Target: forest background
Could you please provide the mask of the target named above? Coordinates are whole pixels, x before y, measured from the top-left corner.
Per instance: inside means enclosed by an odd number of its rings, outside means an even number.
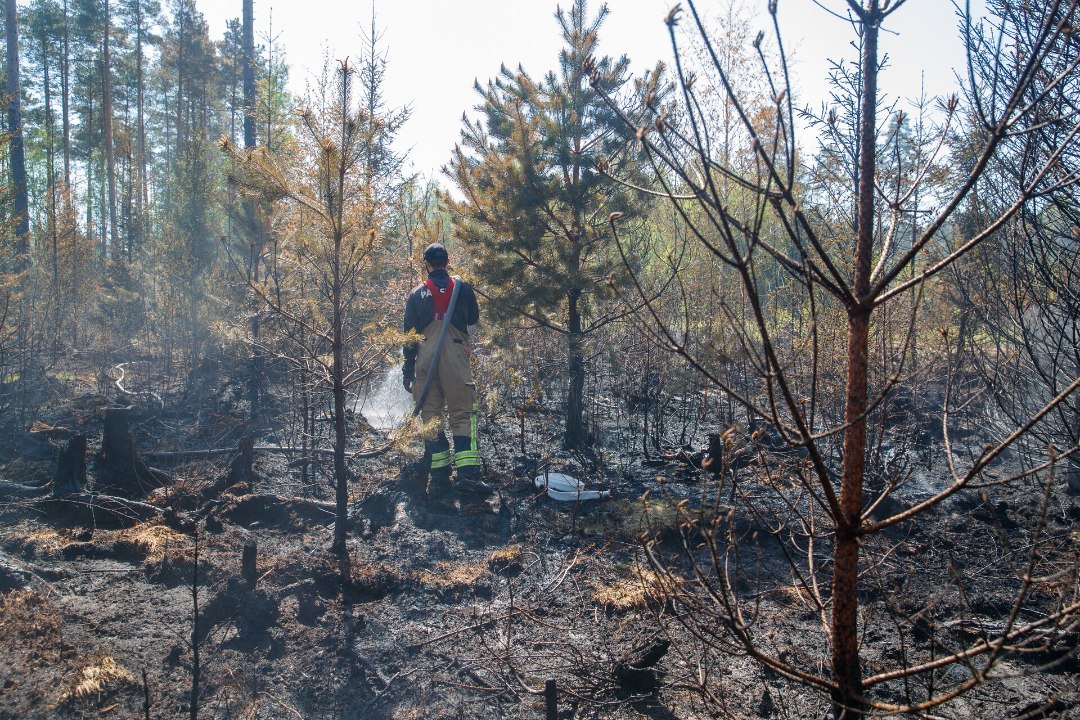
[[[793,11],[793,22],[839,30],[820,67],[793,71],[799,50],[784,46],[784,4],[755,9],[732,4],[702,16],[694,4],[631,25],[658,38],[653,60],[637,67],[638,40],[598,42],[624,6],[546,8],[529,38],[550,30],[557,46],[475,67],[459,33],[409,35],[373,10],[352,35],[299,72],[291,62],[290,20],[256,38],[252,0],[218,38],[192,0],[7,0],[0,296],[0,417],[17,435],[64,399],[90,396],[140,404],[156,419],[161,452],[232,448],[294,450],[304,459],[284,474],[291,493],[329,501],[342,588],[353,587],[354,509],[365,499],[354,464],[379,436],[357,404],[394,371],[402,297],[419,278],[418,254],[429,241],[445,241],[456,266],[479,291],[485,316],[476,359],[485,425],[513,447],[491,458],[487,475],[509,487],[514,478],[563,468],[640,492],[664,487],[653,468],[682,463],[703,483],[700,498],[667,505],[667,532],[642,532],[638,574],[660,627],[679,638],[686,684],[715,712],[725,704],[708,669],[732,652],[825,698],[836,716],[928,711],[984,684],[1011,654],[1037,656],[1040,671],[1074,657],[1079,588],[1071,525],[1080,484],[1076,165],[1077,3],[949,9],[940,22],[911,0],[826,3],[813,23]],[[987,518],[995,551],[977,570],[949,558],[927,571],[942,592],[925,605],[912,604],[900,532],[924,532],[937,511]],[[111,467],[107,436],[99,454],[99,490],[139,503],[165,480],[148,466]],[[751,632],[760,604],[792,598],[816,623],[817,643],[791,641],[802,632]],[[752,561],[739,550],[759,547],[759,536],[776,540],[778,556]],[[524,47],[534,44],[488,25],[479,5],[472,26]],[[992,565],[1002,597],[971,600]],[[420,78],[392,84],[397,53]],[[959,47],[954,60],[928,60],[928,47]],[[467,88],[442,67],[467,68]],[[378,450],[410,445],[406,431]],[[195,652],[193,718],[201,676]],[[519,680],[509,649],[499,661]],[[1001,531],[1020,514],[1022,532]]]

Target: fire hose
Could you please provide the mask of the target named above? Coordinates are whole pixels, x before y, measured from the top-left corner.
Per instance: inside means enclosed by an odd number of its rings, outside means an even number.
[[[451,296],[434,350],[430,367],[422,388],[417,398],[412,414],[414,416],[419,416],[434,377],[437,373],[442,350],[451,321],[461,285],[461,277],[453,276],[454,285]]]

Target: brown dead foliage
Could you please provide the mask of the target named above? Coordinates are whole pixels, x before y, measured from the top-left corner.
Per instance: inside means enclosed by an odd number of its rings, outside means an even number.
[[[521,559],[522,553],[521,545],[512,544],[494,551],[488,556],[488,566],[492,572],[504,575],[513,575],[519,573],[522,569]]]
[[[400,569],[391,564],[383,562],[361,562],[352,564],[351,571],[351,577],[354,588],[361,592],[373,597],[383,597],[401,589],[405,583],[407,578]]]
[[[99,529],[93,532],[64,529],[38,528],[26,531],[16,542],[33,556],[44,557],[77,557],[85,555],[131,557],[139,558],[149,563],[160,563],[166,553],[174,557],[181,557],[189,553],[190,538],[155,520],[138,524],[133,527],[116,530]]]
[[[46,597],[37,592],[16,590],[0,597],[0,638],[4,638],[1,646],[20,654],[30,663],[29,667],[38,667],[49,654],[55,657],[59,647],[62,619],[59,612]],[[9,654],[6,660],[15,662]]]
[[[635,562],[627,576],[610,583],[596,585],[591,593],[592,599],[609,612],[620,613],[645,610],[663,596],[661,578],[651,570]]]
[[[415,579],[424,588],[435,592],[441,595],[451,595],[474,589],[490,575],[487,561],[459,562],[441,561],[436,563],[433,570],[423,570],[416,573]]]
[[[104,655],[93,659],[78,672],[72,684],[61,695],[57,703],[61,705],[91,699],[100,702],[103,696],[120,689],[136,685],[135,677],[126,669],[117,663],[113,657]]]

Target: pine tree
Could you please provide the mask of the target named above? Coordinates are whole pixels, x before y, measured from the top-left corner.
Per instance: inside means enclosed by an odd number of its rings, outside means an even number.
[[[568,13],[560,9],[555,13],[565,42],[557,68],[538,83],[521,68],[515,73],[506,68],[484,88],[480,86],[482,121],[465,120],[461,146],[457,146],[448,172],[464,197],[459,201],[444,194],[454,216],[454,235],[471,253],[479,277],[476,284],[498,315],[516,314],[566,336],[568,380],[566,402],[565,446],[578,449],[589,444],[583,416],[586,336],[621,313],[607,281],[622,265],[610,234],[608,215],[618,211],[627,220],[639,210],[639,201],[604,177],[604,165],[616,168],[622,177],[634,177],[637,158],[624,151],[631,132],[589,83],[590,70],[595,72],[598,86],[610,97],[619,93],[627,81],[628,58],[595,60],[598,31],[608,13],[605,5],[590,22],[586,20],[586,0],[576,0]]]
[[[281,353],[315,387],[331,394],[333,402],[336,517],[333,550],[341,555],[345,552],[349,472],[346,466],[347,420],[347,391],[375,371],[395,344],[389,337],[375,337],[371,328],[389,325],[388,309],[368,279],[378,264],[381,236],[389,209],[384,199],[385,188],[396,186],[399,159],[373,164],[372,147],[387,147],[397,126],[376,106],[377,115],[369,113],[370,97],[379,97],[379,88],[366,85],[382,78],[370,65],[380,62],[374,51],[363,60],[359,73],[365,95],[357,102],[353,95],[355,68],[341,60],[330,81],[328,68],[319,87],[307,98],[298,123],[295,150],[286,158],[277,158],[264,147],[242,153],[226,138],[222,144],[240,166],[234,180],[247,194],[265,201],[276,201],[277,215],[273,220],[281,229],[280,267],[258,282],[248,281],[271,315],[264,331],[275,332],[283,346]]]
[[[165,301],[155,308],[165,322],[177,322],[180,333],[167,331],[161,335],[166,345],[181,336],[186,344],[188,369],[193,374],[201,362],[208,321],[205,310],[210,289],[208,283],[215,269],[224,219],[224,206],[219,199],[224,174],[220,156],[214,151],[213,142],[227,127],[222,88],[221,58],[209,37],[207,23],[192,0],[173,0],[169,5],[172,15],[171,24],[165,28],[157,78],[164,96],[160,114],[172,139],[158,156],[160,182],[157,195],[164,198],[158,218],[163,231],[150,242],[158,250],[149,261],[157,264],[155,275],[164,279]],[[191,375],[188,389],[198,390]]]
[[[129,168],[128,186],[125,193],[125,249],[129,260],[137,249],[141,248],[148,238],[152,222],[150,215],[149,164],[152,149],[147,130],[147,79],[149,66],[147,49],[160,41],[154,30],[160,22],[161,5],[157,0],[118,0],[117,5],[118,20],[130,46],[130,55],[127,59],[124,91],[129,105],[133,99],[135,112],[134,127],[126,127]],[[130,125],[130,118],[125,122]]]

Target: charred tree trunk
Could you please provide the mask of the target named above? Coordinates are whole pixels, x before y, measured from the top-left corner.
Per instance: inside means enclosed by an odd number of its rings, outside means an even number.
[[[160,484],[150,469],[136,453],[134,440],[131,428],[135,409],[129,406],[124,408],[110,408],[105,410],[102,445],[97,458],[104,471],[104,484],[111,487],[124,496],[136,498],[145,494],[146,489]]]
[[[332,347],[332,378],[335,432],[334,461],[336,513],[333,548],[342,560],[342,570],[347,569],[346,538],[347,534],[348,472],[345,462],[346,435],[345,338],[344,269],[344,211],[345,181],[348,170],[346,155],[342,153],[335,169],[334,181],[336,196],[328,214],[332,218],[334,237],[334,258],[331,289],[333,310]],[[343,112],[347,112],[350,99],[350,69],[345,61],[340,70],[342,76],[340,106]],[[349,146],[344,136],[347,131],[343,124],[341,143],[342,149]],[[342,575],[343,584],[348,581],[348,575]]]
[[[196,526],[193,531],[193,567],[191,587],[192,609],[191,643],[192,655],[190,711],[190,720],[198,720],[198,714],[200,695],[201,665],[200,646],[200,618],[199,595],[199,532]]]
[[[341,288],[335,288],[333,346],[333,392],[335,437],[333,457],[334,465],[336,511],[333,550],[341,554],[345,553],[347,517],[348,489],[348,472],[345,462],[345,449],[347,437],[345,417],[346,399],[344,380],[343,308],[340,307]],[[340,249],[340,239],[338,245]]]
[[[660,688],[660,673],[654,668],[666,654],[671,644],[670,640],[658,636],[636,647],[620,659],[613,668],[612,675],[622,694],[629,697],[646,695],[654,693]]]
[[[241,574],[247,585],[247,590],[254,590],[256,586],[258,578],[257,563],[257,545],[254,543],[248,543],[243,546],[241,563]]]
[[[569,449],[580,449],[587,445],[587,441],[584,423],[584,389],[585,371],[584,367],[582,321],[579,307],[580,291],[572,289],[568,298],[568,394],[566,402],[565,446]]]
[[[724,438],[718,433],[708,434],[708,464],[702,466],[715,476],[719,476],[722,472],[724,468],[724,451],[725,447]]]
[[[246,483],[250,485],[254,477],[253,465],[254,459],[254,435],[248,434],[240,442],[237,455],[231,461],[227,480],[229,487],[241,483]]]
[[[1066,481],[1068,494],[1073,495],[1080,495],[1080,457],[1075,453],[1067,458],[1066,467]],[[1080,390],[1074,394],[1072,406],[1072,420],[1074,424],[1072,434],[1074,445],[1080,437]]]
[[[53,482],[52,497],[60,497],[74,493],[82,492],[86,482],[86,459],[87,439],[85,435],[79,433],[74,435],[60,452],[57,469]]]
[[[545,696],[545,716],[546,720],[557,720],[558,716],[558,688],[556,680],[550,679],[545,682],[544,698]]]

